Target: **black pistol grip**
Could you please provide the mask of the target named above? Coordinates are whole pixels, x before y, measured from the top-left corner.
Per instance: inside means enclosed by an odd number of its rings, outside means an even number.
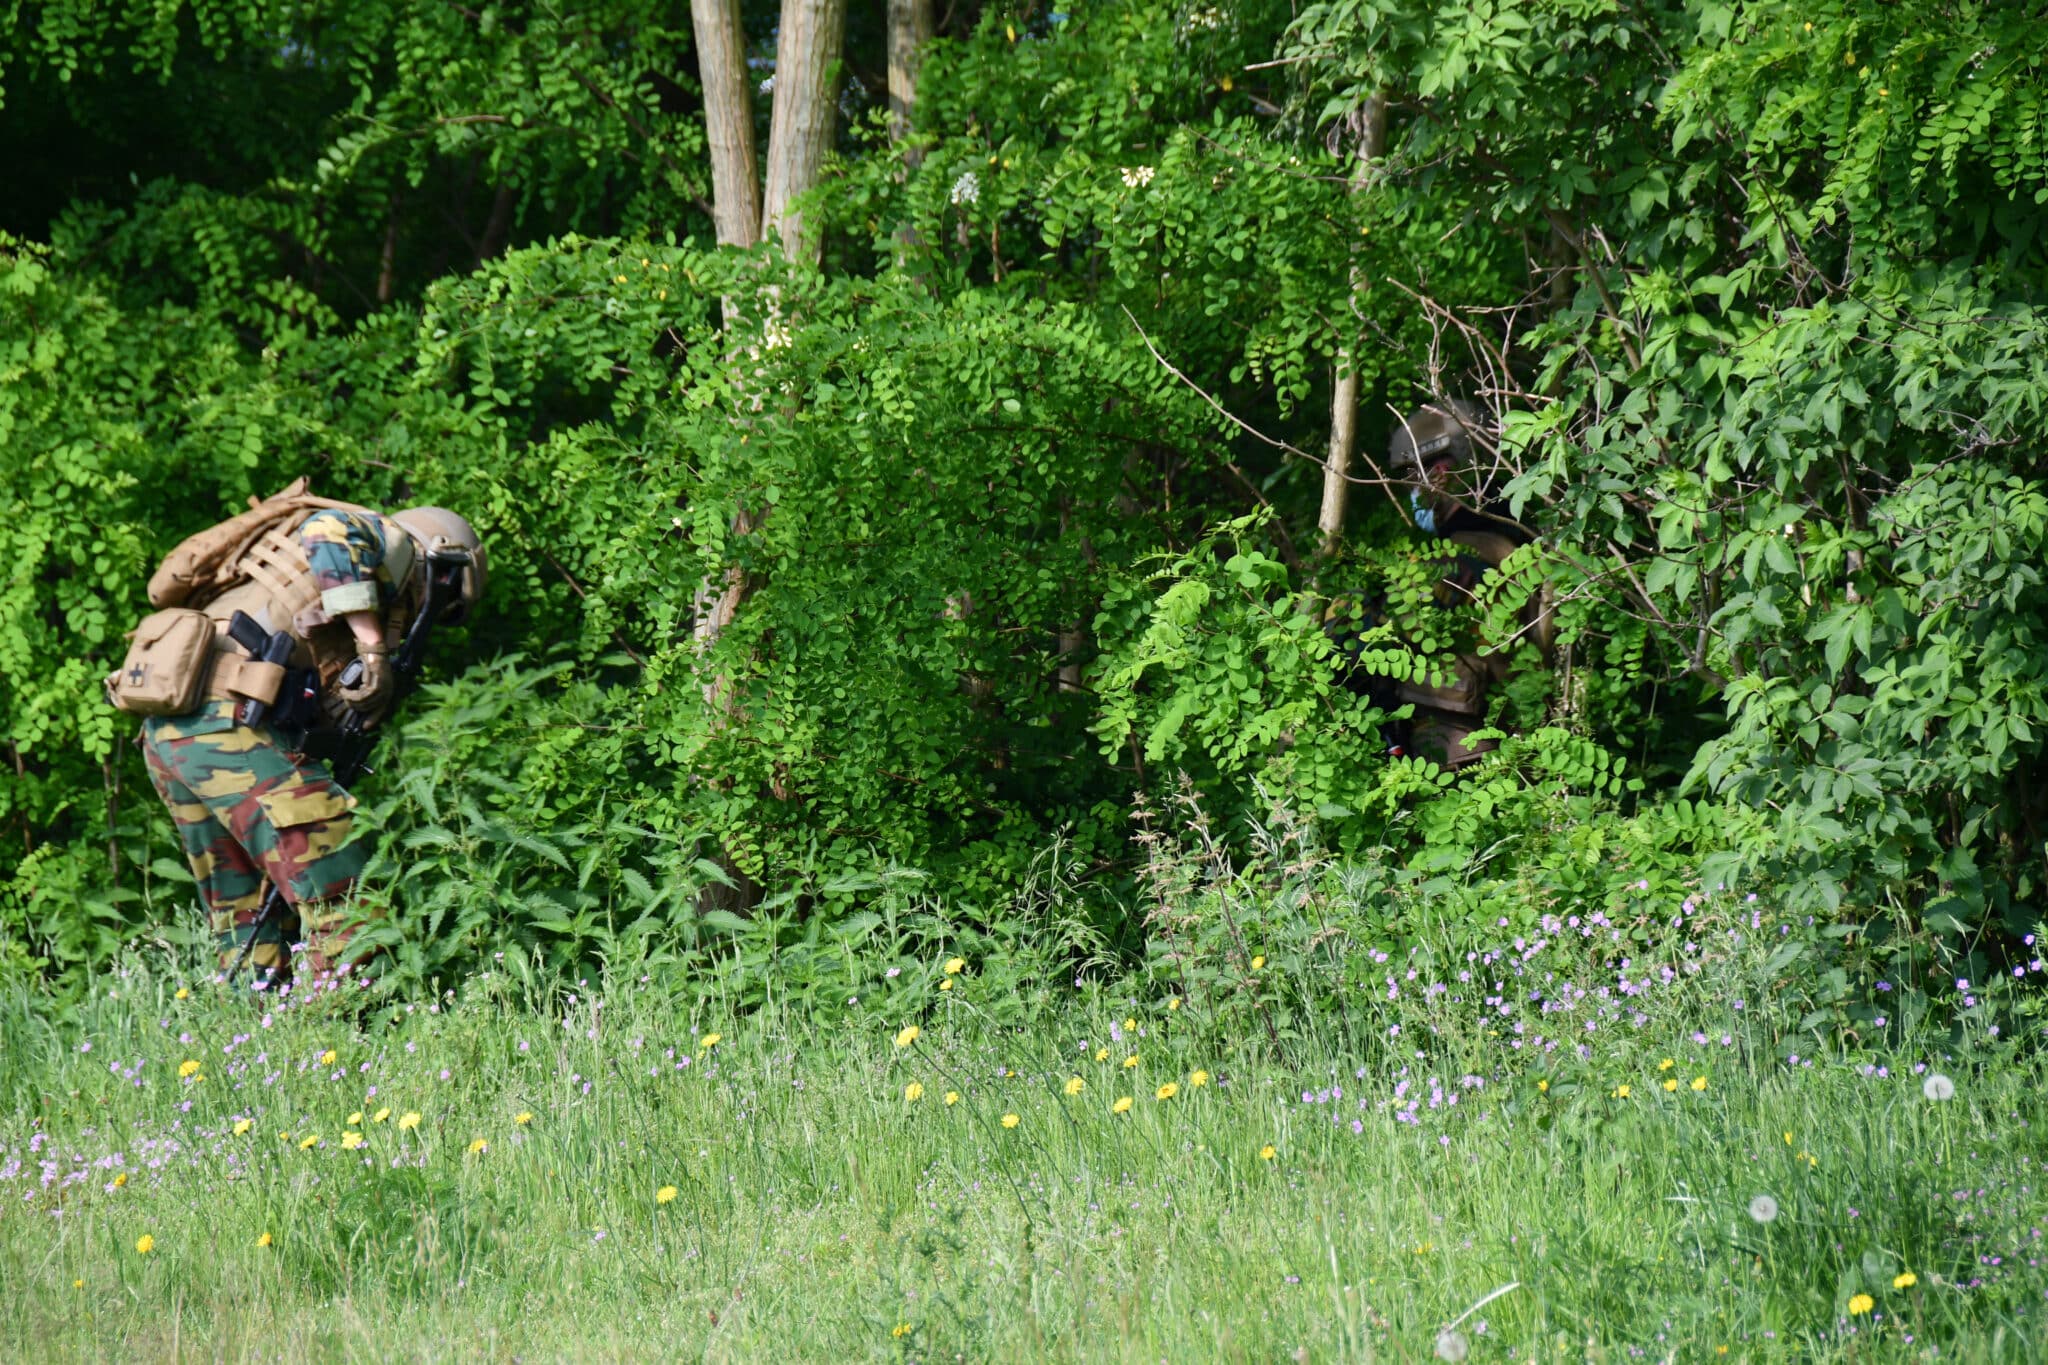
[[[270,634],[245,612],[238,610],[231,615],[226,634],[252,658],[262,659],[271,641]]]

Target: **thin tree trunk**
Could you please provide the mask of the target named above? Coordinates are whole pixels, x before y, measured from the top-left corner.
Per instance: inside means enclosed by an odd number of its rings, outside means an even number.
[[[779,233],[787,260],[815,264],[820,257],[821,235],[816,223],[807,224],[796,202],[816,185],[835,135],[837,75],[841,60],[845,21],[845,0],[785,0],[782,6],[763,209],[763,230]]]
[[[691,12],[705,106],[706,134],[712,169],[714,220],[719,244],[751,247],[760,240],[762,220],[752,112],[739,0],[691,0]]]
[[[909,134],[913,121],[917,81],[925,50],[933,34],[933,0],[888,0],[888,80],[890,104],[890,132],[892,140],[900,146]],[[904,147],[902,153],[905,165],[913,168],[921,162],[922,152],[914,147]]]
[[[494,191],[492,206],[476,252],[476,267],[480,268],[497,254],[506,238],[509,227],[514,195],[511,185],[501,185]]]
[[[1339,348],[1332,401],[1330,445],[1326,461],[1318,522],[1320,555],[1326,558],[1334,554],[1341,542],[1349,498],[1350,470],[1355,452],[1359,385],[1354,342],[1348,341]],[[1387,101],[1382,93],[1369,99],[1364,114],[1364,129],[1350,183],[1350,192],[1357,195],[1367,186],[1374,165],[1383,153]],[[1348,312],[1360,282],[1355,268],[1350,282],[1352,294],[1345,303]]]
[[[396,253],[398,244],[400,196],[393,194],[388,203],[386,231],[380,254],[379,274],[376,289],[376,300],[379,305],[389,304],[395,296]]]
[[[120,883],[121,865],[118,841],[118,822],[120,787],[119,769],[112,754],[103,763],[107,840],[110,880],[117,888]]]

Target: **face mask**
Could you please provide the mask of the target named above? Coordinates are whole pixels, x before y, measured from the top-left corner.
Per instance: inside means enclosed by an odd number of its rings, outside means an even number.
[[[1418,528],[1426,534],[1432,535],[1436,534],[1435,516],[1432,509],[1424,505],[1418,489],[1411,489],[1410,496],[1411,507],[1414,521]]]

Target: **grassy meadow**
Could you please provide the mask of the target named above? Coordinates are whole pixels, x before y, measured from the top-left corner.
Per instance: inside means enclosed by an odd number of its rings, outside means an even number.
[[[994,965],[946,956],[876,965],[872,990],[826,1010],[734,1009],[678,973],[622,967],[570,998],[534,999],[500,969],[433,1000],[377,1003],[352,983],[272,1001],[135,958],[72,1011],[17,989],[0,1002],[0,1359],[150,1359],[1675,1360],[2026,1359],[2042,1352],[2047,1102],[2038,1065],[2001,1039],[1917,1034],[1879,1018],[1884,1051],[1806,1056],[1757,977],[1774,935],[1759,912],[1699,910],[1660,959],[1616,957],[1604,916],[1457,952],[1361,948],[1376,984],[1324,1010],[1284,1010],[1291,967],[1254,954],[1184,998],[1082,979],[1045,990],[1020,1024],[996,1022]]]

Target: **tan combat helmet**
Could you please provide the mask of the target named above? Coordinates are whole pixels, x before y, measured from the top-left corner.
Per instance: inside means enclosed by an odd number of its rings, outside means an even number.
[[[484,550],[471,524],[459,514],[437,507],[418,507],[392,514],[390,520],[405,530],[418,552],[430,562],[456,560],[463,565],[460,602],[444,611],[443,619],[451,624],[465,620],[483,594],[486,578],[486,558]]]
[[[1391,434],[1388,453],[1399,476],[1414,482],[1411,499],[1418,525],[1427,532],[1444,533],[1448,522],[1460,508],[1474,508],[1478,502],[1473,486],[1476,474],[1473,432],[1482,428],[1480,415],[1472,405],[1456,399],[1425,406],[1408,415]]]

